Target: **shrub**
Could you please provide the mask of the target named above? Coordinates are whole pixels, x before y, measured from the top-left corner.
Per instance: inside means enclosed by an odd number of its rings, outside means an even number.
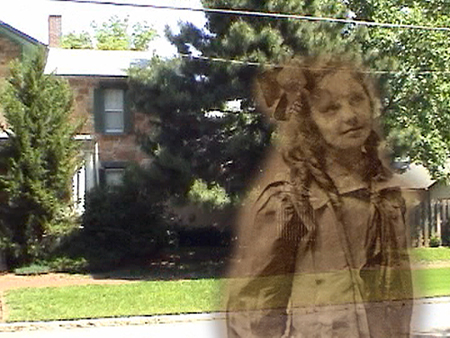
[[[36,263],[29,265],[14,269],[14,273],[17,275],[36,275],[49,273],[52,269],[50,267],[44,264],[41,264]]]
[[[123,185],[112,187],[100,187],[95,189],[87,195],[82,227],[78,233],[78,237],[72,244],[81,249],[88,260],[91,268],[101,269],[128,261],[143,258],[156,253],[168,244],[169,229],[170,225],[162,199],[157,192],[151,190],[139,174],[139,169],[133,168],[126,173]]]
[[[210,226],[208,227],[203,227],[195,228],[183,227],[178,229],[179,242],[179,246],[197,246],[201,247],[205,246],[210,247],[227,247],[231,245],[232,233],[228,230],[224,230],[216,228]]]
[[[76,273],[81,273],[86,271],[88,267],[88,263],[86,259],[81,257],[77,258],[63,257],[54,257],[47,262],[48,266],[50,267],[53,272]]]
[[[231,199],[227,194],[224,188],[215,183],[208,186],[207,183],[199,179],[195,179],[188,193],[189,200],[195,203],[203,205],[211,209],[222,209],[231,203]]]
[[[429,241],[429,246],[432,247],[439,247],[441,244],[441,239],[437,236],[432,236]]]

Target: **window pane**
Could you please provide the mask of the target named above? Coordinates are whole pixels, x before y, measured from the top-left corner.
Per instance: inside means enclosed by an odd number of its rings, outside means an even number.
[[[124,91],[121,89],[105,89],[104,95],[105,105],[105,110],[123,110],[124,95]]]
[[[124,169],[120,168],[108,168],[110,169],[105,169],[105,179],[106,185],[111,186],[116,186],[122,184],[123,181]]]
[[[105,131],[108,132],[123,132],[124,128],[124,124],[123,111],[105,111]]]

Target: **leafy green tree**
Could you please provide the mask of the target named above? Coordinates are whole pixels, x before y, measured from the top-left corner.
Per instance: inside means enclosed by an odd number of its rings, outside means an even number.
[[[94,22],[92,23],[95,33],[95,38],[97,42],[96,47],[102,50],[125,50],[130,49],[131,40],[127,33],[128,23],[127,19],[122,20],[115,16],[109,19],[108,21],[103,23],[99,26]]]
[[[424,164],[436,179],[447,178],[449,173],[446,163],[450,154],[450,80],[448,72],[450,41],[450,31],[435,31],[422,29],[380,28],[373,28],[360,29],[362,38],[360,42],[363,52],[375,70],[387,70],[392,73],[381,74],[385,99],[383,121],[389,142],[396,156],[409,157],[412,161]],[[450,2],[442,0],[418,1],[383,0],[385,1],[365,1],[363,6],[360,1],[349,1],[349,5],[356,15],[356,19],[371,21],[422,26],[450,27]]]
[[[70,218],[71,179],[79,164],[79,144],[73,139],[81,124],[71,117],[73,105],[72,95],[67,82],[44,73],[45,55],[43,51],[24,63],[14,62],[10,68],[11,74],[2,97],[1,104],[10,129],[7,148],[9,155],[6,159],[6,174],[0,176],[0,190],[6,192],[7,202],[1,206],[0,220],[2,224],[2,237],[7,239],[11,252],[15,252],[20,263],[43,255],[49,248],[52,239],[59,236],[71,225]]]
[[[132,28],[131,39],[132,50],[143,51],[148,50],[151,41],[157,37],[157,32],[146,23],[147,22],[141,23],[139,22],[134,24]]]
[[[71,49],[89,49],[112,50],[133,50],[144,51],[148,49],[151,41],[157,36],[156,31],[145,22],[140,22],[136,23],[130,28],[128,18],[122,19],[116,16],[112,16],[108,21],[98,24],[94,20],[91,24],[93,31],[93,36],[87,32],[77,33],[73,32],[63,36],[61,40],[61,47]]]
[[[66,35],[62,36],[61,41],[61,47],[67,49],[93,49],[93,44],[92,39],[89,33],[84,31],[80,33],[78,33],[72,32]]]

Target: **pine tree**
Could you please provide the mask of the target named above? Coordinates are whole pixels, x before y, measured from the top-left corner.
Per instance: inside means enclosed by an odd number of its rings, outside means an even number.
[[[280,64],[296,54],[310,54],[319,52],[346,51],[357,50],[360,46],[355,42],[359,31],[342,24],[315,23],[284,19],[278,20],[262,17],[219,14],[207,14],[207,24],[204,30],[187,23],[180,24],[180,33],[166,32],[169,39],[185,57],[171,60],[154,59],[148,69],[131,69],[131,92],[138,109],[152,116],[151,133],[142,136],[142,143],[154,159],[152,170],[156,181],[163,181],[176,195],[185,195],[190,188],[204,185],[192,183],[206,182],[210,190],[219,185],[230,195],[239,195],[258,169],[258,165],[270,140],[271,127],[255,107],[253,91],[255,77],[267,64]],[[292,0],[288,1],[214,0],[202,0],[204,7],[288,13],[298,13],[304,15],[346,17],[348,11],[340,1],[312,1]],[[218,112],[220,117],[208,118],[208,112]],[[237,103],[237,109],[230,109],[230,102]],[[197,54],[205,59],[190,57]],[[221,62],[210,58],[226,60]]]
[[[24,63],[16,62],[10,67],[11,73],[1,103],[10,129],[8,144],[9,157],[5,159],[7,171],[6,175],[0,176],[1,189],[7,193],[8,204],[2,206],[3,237],[18,255],[19,261],[24,261],[38,257],[45,252],[49,239],[64,228],[64,216],[70,203],[71,193],[71,178],[77,168],[78,163],[79,146],[73,138],[81,124],[71,116],[73,104],[71,92],[67,83],[50,75],[44,74],[45,54],[42,52]]]
[[[153,172],[178,194],[185,194],[194,181],[206,181],[211,189],[217,183],[230,194],[240,193],[253,175],[269,141],[271,128],[262,118],[253,101],[253,87],[255,76],[264,68],[283,63],[294,55],[329,54],[346,52],[358,55],[375,71],[383,71],[380,76],[382,91],[382,124],[394,156],[409,157],[412,161],[424,164],[435,179],[448,177],[447,159],[450,153],[449,114],[449,78],[447,73],[449,40],[448,32],[413,29],[370,27],[352,24],[260,17],[252,15],[213,14],[208,12],[206,25],[202,30],[189,23],[181,23],[179,33],[166,32],[167,37],[184,57],[171,60],[154,60],[146,70],[135,69],[131,71],[132,78],[131,85],[137,107],[153,117],[152,132],[142,137],[142,143],[154,158]],[[287,1],[223,0],[202,0],[204,7],[250,11],[299,14],[306,16],[344,18],[369,21],[442,27],[449,27],[448,4],[442,0],[423,2],[391,0],[371,1],[291,0]],[[236,100],[241,103],[238,112],[227,110],[227,102]],[[222,118],[205,118],[207,111],[222,111]]]

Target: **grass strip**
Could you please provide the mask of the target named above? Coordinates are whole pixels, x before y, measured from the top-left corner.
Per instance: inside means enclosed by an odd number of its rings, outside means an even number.
[[[209,279],[200,279],[198,280],[164,281],[140,282],[117,285],[97,285],[39,288],[27,288],[7,291],[5,296],[8,313],[7,321],[11,322],[22,321],[41,321],[92,318],[121,317],[145,315],[190,313],[211,312],[223,310],[221,298],[221,280]]]
[[[415,248],[411,250],[411,257],[413,262],[423,262],[427,263],[445,261],[450,261],[450,247],[439,247],[435,248]]]
[[[429,269],[413,270],[413,279],[414,285],[415,297],[420,298],[442,296],[450,296],[450,268],[437,268],[433,269]]]
[[[164,281],[139,282],[119,285],[95,285],[45,288],[27,288],[7,291],[5,296],[8,313],[7,321],[11,322],[24,321],[41,321],[92,318],[121,317],[147,315],[193,313],[223,311],[225,308],[222,296],[223,287],[226,280],[222,279],[200,279],[196,280]],[[450,295],[450,268],[413,270],[413,275],[416,297],[420,298]]]

